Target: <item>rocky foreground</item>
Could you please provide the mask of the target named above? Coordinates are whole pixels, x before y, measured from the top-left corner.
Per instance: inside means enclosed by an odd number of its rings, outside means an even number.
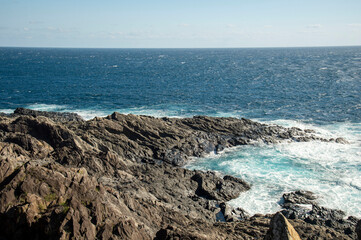
[[[18,108],[12,115],[0,114],[0,239],[274,239],[354,239],[361,238],[361,222],[353,217],[346,217],[342,211],[323,208],[317,205],[317,200],[313,193],[302,191],[284,194],[282,203],[283,211],[274,215],[261,215],[249,216],[241,208],[233,209],[226,203],[252,187],[243,180],[230,176],[221,176],[213,172],[192,171],[181,167],[193,157],[200,157],[211,152],[217,153],[228,147],[262,142],[272,144],[287,141],[334,141],[344,145],[348,143],[343,139],[322,139],[312,131],[261,124],[246,119],[199,117],[176,119],[129,115],[114,113],[107,117],[85,121],[75,114],[50,113]]]

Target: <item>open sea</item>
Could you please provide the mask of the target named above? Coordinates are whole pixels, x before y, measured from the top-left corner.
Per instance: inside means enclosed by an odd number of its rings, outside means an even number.
[[[229,149],[220,154],[192,161],[187,167],[193,169],[211,170],[240,177],[252,184],[252,189],[230,202],[233,206],[242,207],[251,214],[260,213],[271,213],[280,209],[278,204],[284,191],[309,190],[317,194],[322,206],[344,210],[349,215],[361,217],[361,47],[325,47],[319,48],[209,49],[58,49],[36,48],[0,48],[0,112],[11,113],[17,106],[45,111],[76,112],[86,119],[110,114],[114,112],[173,117],[188,117],[196,115],[243,117],[266,123],[315,129],[323,137],[345,137],[351,144],[324,143],[317,142],[246,146]]]

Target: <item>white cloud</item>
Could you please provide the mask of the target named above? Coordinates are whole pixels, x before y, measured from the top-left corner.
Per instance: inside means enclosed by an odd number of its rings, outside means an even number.
[[[23,30],[25,31],[29,31],[30,29],[26,27],[24,27]]]
[[[353,24],[348,24],[348,26],[353,27],[361,27],[361,23],[351,23]]]
[[[32,20],[28,22],[30,25],[33,25],[45,23],[41,21],[36,21]]]
[[[316,29],[324,27],[320,24],[311,24],[306,26],[308,28],[312,28]]]
[[[51,31],[49,32],[54,32],[65,33],[76,32],[76,29],[69,29],[60,27],[48,26],[47,28],[46,26],[46,30]]]
[[[182,23],[177,26],[184,27],[189,27],[191,25],[186,23]]]
[[[229,28],[234,28],[238,26],[234,24],[233,24],[227,24],[226,26]]]

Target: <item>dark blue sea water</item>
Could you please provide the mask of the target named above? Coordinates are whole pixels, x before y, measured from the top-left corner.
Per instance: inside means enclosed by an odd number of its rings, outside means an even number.
[[[57,49],[35,48],[0,48],[0,111],[9,112],[20,106],[40,110],[77,112],[87,119],[116,112],[179,117],[198,115],[245,117],[268,123],[315,129],[319,134],[329,137],[343,136],[352,143],[347,145],[327,143],[293,143],[265,146],[261,144],[234,149],[219,155],[198,159],[187,167],[192,168],[216,170],[223,174],[232,174],[243,178],[253,184],[253,189],[231,203],[243,207],[251,213],[276,211],[278,207],[277,202],[284,191],[303,189],[314,191],[320,195],[320,201],[324,206],[339,208],[350,214],[361,216],[361,47],[327,47],[321,48],[218,49]]]
[[[159,111],[176,116],[201,114],[216,115],[220,112],[234,113],[251,118],[280,119],[296,119],[323,124],[336,121],[360,122],[361,116],[361,47],[345,47],[343,48],[301,48],[271,49],[117,49],[42,49],[20,48],[0,48],[0,109],[11,109],[37,104],[60,105],[65,109],[78,110],[92,110],[110,113],[115,110],[140,108]]]

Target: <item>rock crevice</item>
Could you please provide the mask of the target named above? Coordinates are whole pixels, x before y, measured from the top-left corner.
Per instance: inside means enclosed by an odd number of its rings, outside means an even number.
[[[241,179],[230,176],[222,176],[213,172],[194,171],[178,167],[187,163],[191,157],[200,157],[212,152],[217,153],[228,147],[249,144],[254,142],[275,143],[286,141],[337,141],[319,137],[311,131],[260,124],[247,119],[219,118],[200,116],[185,119],[157,118],[147,116],[125,115],[114,113],[107,117],[85,121],[75,114],[42,112],[25,109],[17,109],[13,114],[0,116],[0,223],[1,238],[10,239],[186,239],[260,239],[266,236],[272,215],[258,215],[250,217],[241,209],[234,209],[226,203],[251,187]],[[331,231],[336,236],[344,236],[346,240],[349,235],[341,232],[344,228],[309,222],[305,219],[297,218],[290,221],[301,236],[308,236],[311,240],[315,233],[307,232],[307,227],[312,226],[314,230]],[[283,213],[290,218],[293,213],[291,204],[289,212]]]

